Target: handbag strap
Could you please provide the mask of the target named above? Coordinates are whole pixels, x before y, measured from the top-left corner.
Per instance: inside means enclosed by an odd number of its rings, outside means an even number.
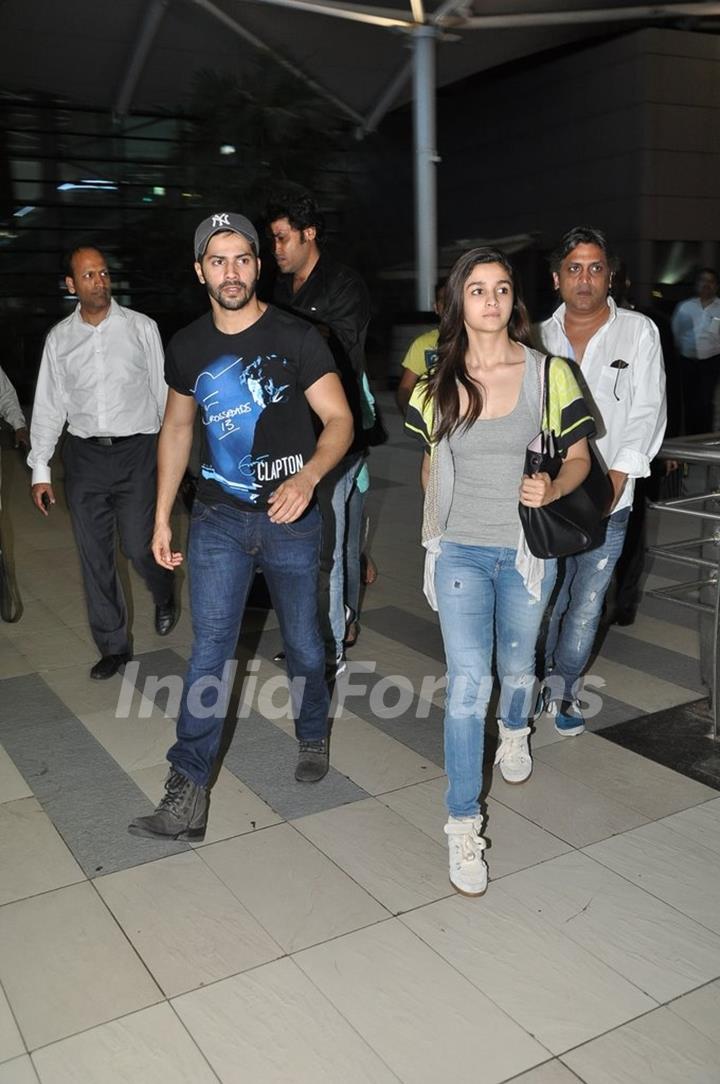
[[[541,430],[550,428],[549,403],[550,368],[552,360],[552,355],[546,354],[541,372],[541,419],[540,426]]]

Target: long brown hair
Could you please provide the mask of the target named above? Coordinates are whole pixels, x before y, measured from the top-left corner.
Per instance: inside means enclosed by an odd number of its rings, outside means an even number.
[[[435,400],[437,424],[434,431],[434,440],[440,440],[461,427],[466,430],[479,418],[483,405],[483,398],[480,388],[467,374],[465,360],[468,347],[468,338],[464,320],[464,286],[473,269],[480,264],[498,263],[507,273],[513,289],[513,305],[507,333],[511,340],[532,347],[530,322],[526,308],[518,292],[512,265],[503,253],[490,247],[471,249],[457,260],[448,278],[445,288],[445,305],[439,327],[438,346],[438,362],[430,374],[422,378],[425,383],[424,395]],[[468,411],[460,417],[460,400],[458,383],[464,387],[468,396]]]

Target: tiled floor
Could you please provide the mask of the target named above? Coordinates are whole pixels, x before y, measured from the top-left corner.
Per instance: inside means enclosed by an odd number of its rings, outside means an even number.
[[[11,451],[4,453],[3,532],[15,564],[26,610],[18,625],[0,625],[0,1084],[227,1084],[478,1081],[535,1084],[716,1084],[720,1077],[720,801],[719,791],[603,738],[603,728],[703,696],[693,616],[648,598],[632,628],[612,629],[591,671],[599,707],[585,736],[562,740],[546,716],[536,724],[534,776],[520,788],[489,779],[488,816],[490,887],[483,900],[463,900],[448,885],[443,812],[441,646],[437,625],[420,592],[418,455],[387,402],[390,443],[373,452],[370,506],[379,579],[367,592],[361,635],[338,698],[330,775],[317,787],[301,787],[291,778],[295,751],[281,670],[271,660],[279,645],[273,614],[252,614],[238,648],[239,675],[247,675],[235,730],[213,793],[209,831],[203,845],[163,844],[127,835],[128,819],[152,808],[162,789],[165,751],[173,733],[172,703],[191,643],[188,612],[164,642],[153,634],[150,600],[130,573],[137,664],[128,681],[90,682],[87,674],[96,652],[87,631],[75,550],[62,501],[45,523],[28,504],[26,475]],[[668,567],[652,567],[652,584],[668,581]]]

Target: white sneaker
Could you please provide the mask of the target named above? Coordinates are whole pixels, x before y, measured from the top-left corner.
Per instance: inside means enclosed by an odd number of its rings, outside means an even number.
[[[449,879],[454,888],[460,893],[466,896],[480,896],[487,890],[488,870],[482,854],[487,844],[481,834],[483,823],[482,816],[475,817],[457,818],[450,816],[444,830],[448,837],[449,855]]]
[[[499,742],[494,763],[500,767],[500,771],[505,782],[512,784],[518,784],[527,780],[532,772],[532,760],[528,745],[529,728],[509,728],[498,719]]]

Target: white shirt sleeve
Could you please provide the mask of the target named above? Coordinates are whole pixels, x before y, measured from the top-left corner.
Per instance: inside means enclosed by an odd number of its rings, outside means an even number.
[[[46,339],[39,371],[33,408],[30,439],[32,449],[27,459],[27,463],[32,469],[32,484],[51,482],[51,473],[49,464],[67,418],[64,402],[63,388],[57,374],[54,338],[52,330]]]
[[[161,426],[164,414],[168,392],[168,388],[164,376],[164,352],[157,324],[149,318],[145,325],[145,335],[148,369],[149,386],[157,405],[158,417],[158,428]]]
[[[26,423],[15,389],[3,370],[0,367],[0,416],[16,431],[25,427]]]
[[[633,382],[631,407],[619,438],[619,447],[608,465],[609,469],[620,471],[632,477],[647,477],[650,473],[650,463],[659,450],[664,435],[667,417],[666,406],[665,372],[659,333],[653,322],[647,318],[643,323],[637,348],[636,361],[631,368]]]

